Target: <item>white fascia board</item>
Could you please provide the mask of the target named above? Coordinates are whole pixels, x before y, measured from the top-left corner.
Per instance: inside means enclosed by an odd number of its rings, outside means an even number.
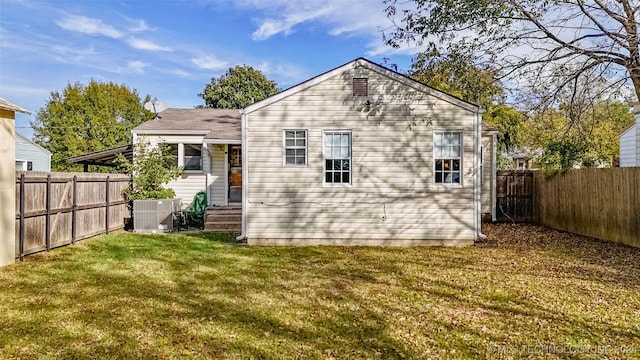
[[[148,135],[165,135],[169,136],[176,135],[201,135],[203,136],[208,134],[211,130],[132,130],[132,134],[141,136]]]

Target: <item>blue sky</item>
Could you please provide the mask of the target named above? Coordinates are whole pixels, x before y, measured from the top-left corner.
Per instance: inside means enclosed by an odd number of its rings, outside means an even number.
[[[136,89],[142,98],[148,94],[177,108],[190,108],[204,102],[197,95],[212,78],[220,76],[230,67],[240,64],[250,65],[260,70],[284,89],[360,56],[377,63],[388,61],[397,65],[400,72],[410,69],[411,58],[418,50],[414,48],[393,49],[384,44],[380,30],[392,24],[385,16],[383,0],[195,0],[119,1],[99,0],[55,1],[3,0],[0,4],[0,96],[31,111],[32,115],[16,114],[17,131],[31,137],[29,122],[49,98],[51,91],[60,91],[69,83],[88,83],[90,79],[120,83]]]

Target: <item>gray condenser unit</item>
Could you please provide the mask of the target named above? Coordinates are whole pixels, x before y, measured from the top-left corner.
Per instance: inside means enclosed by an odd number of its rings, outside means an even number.
[[[175,199],[134,200],[133,209],[134,232],[141,233],[164,233],[171,232],[178,229],[180,219],[181,203],[181,199],[177,198]]]

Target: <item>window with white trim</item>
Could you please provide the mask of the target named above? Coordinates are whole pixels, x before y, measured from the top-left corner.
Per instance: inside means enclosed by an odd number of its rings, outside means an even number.
[[[183,166],[185,171],[202,171],[203,169],[202,144],[171,143],[172,144],[168,144],[170,153],[173,157],[172,166]]]
[[[325,175],[324,184],[340,184],[347,185],[351,184],[351,171],[352,167],[351,156],[351,131],[324,131],[324,149],[325,167],[324,171]]]
[[[307,130],[283,130],[284,144],[284,155],[283,166],[307,166]]]
[[[462,132],[434,132],[434,182],[437,184],[460,184],[462,176],[462,169],[461,165],[462,155]]]

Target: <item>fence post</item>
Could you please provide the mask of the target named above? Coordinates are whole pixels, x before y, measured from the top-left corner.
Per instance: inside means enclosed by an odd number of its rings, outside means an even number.
[[[72,244],[75,244],[76,236],[77,209],[77,175],[74,175],[73,180],[72,204]]]
[[[20,190],[19,209],[20,213],[19,224],[20,227],[19,232],[19,255],[20,261],[24,261],[24,218],[25,220],[24,213],[24,192],[25,176],[23,172],[20,177]]]
[[[45,247],[46,251],[50,251],[50,227],[51,221],[50,217],[51,213],[51,200],[50,202],[51,194],[51,174],[47,174],[46,193],[46,201],[45,199],[46,205],[45,232]]]
[[[106,234],[109,234],[109,211],[110,199],[109,192],[110,182],[110,178],[111,177],[107,176],[106,181],[106,203],[105,220]]]

